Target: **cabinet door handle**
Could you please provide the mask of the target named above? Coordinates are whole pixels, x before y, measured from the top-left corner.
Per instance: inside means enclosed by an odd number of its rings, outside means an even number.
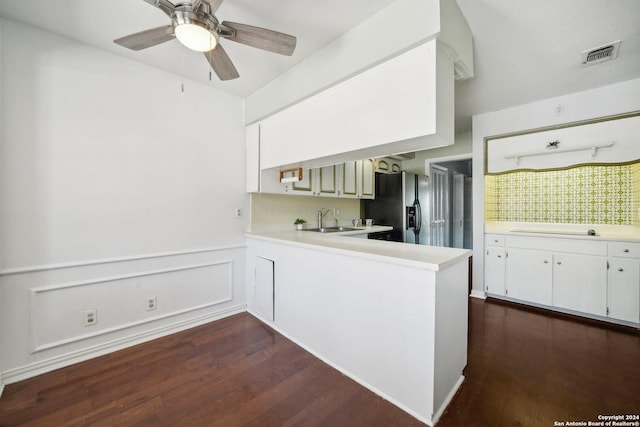
[[[559,260],[557,263],[557,265],[561,265],[562,264]]]
[[[629,251],[629,249],[624,249],[623,251],[624,253],[628,253]]]
[[[623,272],[624,271],[623,268],[618,268],[619,273],[620,272]]]
[[[498,240],[494,240],[494,243],[498,243]]]
[[[501,258],[501,255],[497,255],[497,258]]]
[[[549,262],[546,260],[544,260],[544,263],[546,264]]]

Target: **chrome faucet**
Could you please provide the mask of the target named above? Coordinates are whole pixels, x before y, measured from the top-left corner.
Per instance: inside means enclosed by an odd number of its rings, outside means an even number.
[[[322,222],[323,218],[326,214],[330,212],[330,209],[325,208],[322,208],[318,211],[317,216],[318,224],[318,228],[323,228]]]

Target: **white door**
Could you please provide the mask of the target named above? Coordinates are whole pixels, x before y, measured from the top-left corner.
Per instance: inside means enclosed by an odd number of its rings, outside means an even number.
[[[607,304],[609,317],[636,323],[640,322],[640,262],[636,259],[631,259],[611,258],[608,273]]]
[[[553,306],[599,315],[606,316],[607,298],[607,262],[605,257],[574,254],[553,254]]]
[[[358,167],[356,161],[346,161],[342,166],[342,192],[344,196],[351,197],[358,197],[359,195],[358,191],[357,172]]]
[[[255,311],[266,319],[272,321],[274,320],[274,261],[272,260],[261,257],[255,257]]]
[[[459,248],[464,248],[464,199],[465,177],[462,173],[454,173],[453,180],[453,208],[452,231],[453,240],[452,243],[452,247]]]
[[[432,182],[431,191],[431,245],[436,246],[448,246],[448,219],[449,215],[448,200],[448,170],[440,166],[432,165],[430,173]]]
[[[507,250],[506,257],[505,279],[506,285],[505,294],[509,297],[525,301],[533,302],[550,306],[552,302],[552,255],[544,251],[511,248]]]
[[[485,291],[492,294],[505,296],[505,256],[506,252],[504,247],[488,246],[486,251],[485,262]]]

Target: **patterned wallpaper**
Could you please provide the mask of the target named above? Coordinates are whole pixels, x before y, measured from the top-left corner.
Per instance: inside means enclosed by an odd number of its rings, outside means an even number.
[[[542,171],[518,171],[497,175],[486,175],[485,180],[485,212],[487,221],[594,224],[638,225],[638,208],[640,208],[640,163],[630,165],[582,166],[564,170]]]

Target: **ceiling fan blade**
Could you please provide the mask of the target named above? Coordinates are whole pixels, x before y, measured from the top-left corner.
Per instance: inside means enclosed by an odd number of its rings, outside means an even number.
[[[229,36],[222,33],[221,36],[233,41],[275,53],[291,56],[295,49],[297,39],[293,36],[267,29],[238,23],[223,21],[222,25],[235,31],[235,36]]]
[[[174,39],[173,29],[171,25],[157,27],[136,33],[114,40],[114,43],[130,49],[137,51],[163,43]]]
[[[220,80],[225,81],[234,79],[240,77],[234,65],[224,49],[219,43],[213,51],[204,52],[205,57]]]
[[[215,14],[215,13],[219,8],[223,2],[223,0],[204,0],[205,2],[209,4],[210,10],[209,14]]]
[[[175,5],[167,0],[142,0],[150,4],[153,6],[157,7],[170,17],[172,17],[172,15],[175,10]]]

